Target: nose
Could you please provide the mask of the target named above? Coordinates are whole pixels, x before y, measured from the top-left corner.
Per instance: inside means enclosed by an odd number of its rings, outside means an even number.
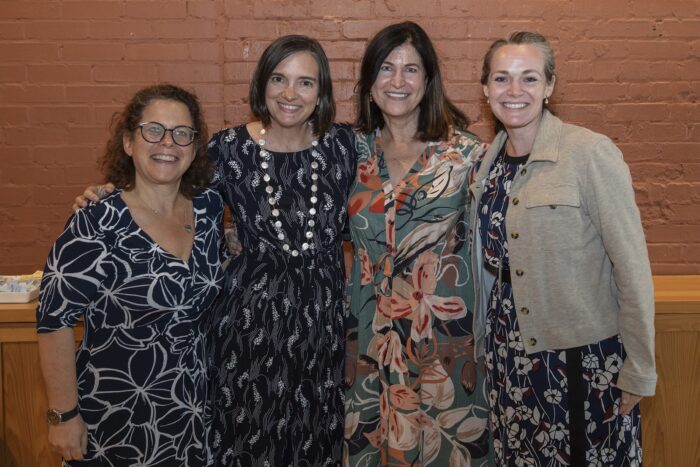
[[[161,138],[160,144],[162,144],[169,147],[174,145],[175,144],[173,138],[173,130],[171,129],[166,129],[162,139]]]
[[[515,79],[511,81],[509,86],[508,89],[509,94],[513,95],[517,95],[521,92],[521,88],[519,82]]]
[[[394,73],[391,78],[391,83],[394,87],[399,88],[403,86],[405,81],[401,70],[397,69]]]
[[[290,83],[283,91],[283,97],[288,100],[293,100],[296,96],[296,91],[293,85]]]

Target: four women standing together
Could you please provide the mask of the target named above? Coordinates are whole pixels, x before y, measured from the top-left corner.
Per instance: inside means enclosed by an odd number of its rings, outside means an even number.
[[[495,460],[502,465],[619,465],[640,460],[638,409],[627,415],[640,396],[653,394],[653,299],[645,245],[626,167],[615,147],[605,137],[562,123],[542,107],[554,87],[554,65],[548,45],[539,35],[524,33],[532,41],[497,41],[485,58],[482,82],[496,119],[505,128],[488,151],[466,130],[467,118],[446,98],[435,51],[425,32],[413,22],[384,27],[369,43],[360,70],[356,135],[347,126],[333,124],[334,108],[328,62],[317,41],[301,36],[285,36],[269,45],[259,63],[251,87],[250,104],[257,121],[218,132],[209,143],[209,154],[217,169],[213,184],[230,207],[244,251],[227,268],[224,288],[210,316],[209,378],[213,417],[209,443],[215,465],[338,465],[343,451],[345,465],[487,465]],[[341,241],[347,215],[355,253],[349,290],[351,312],[345,317]],[[346,375],[349,391],[342,387],[343,359],[347,331]],[[495,449],[490,450],[489,419]]]

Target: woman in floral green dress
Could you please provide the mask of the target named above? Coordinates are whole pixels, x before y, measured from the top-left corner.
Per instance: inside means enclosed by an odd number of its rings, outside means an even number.
[[[472,326],[473,282],[469,272],[468,241],[468,174],[474,160],[484,149],[475,136],[463,130],[469,121],[444,95],[436,54],[426,33],[415,23],[408,22],[387,26],[371,40],[363,58],[358,89],[358,172],[348,206],[352,239],[355,252],[349,292],[351,306],[346,374],[350,387],[346,400],[345,466],[404,465],[488,465],[490,457],[483,366],[474,360]]]

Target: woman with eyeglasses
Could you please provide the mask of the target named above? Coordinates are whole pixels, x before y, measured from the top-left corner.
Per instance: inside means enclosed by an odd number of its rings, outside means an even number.
[[[47,259],[37,313],[37,328],[42,370],[48,395],[49,445],[71,466],[156,465],[206,465],[208,456],[204,418],[207,395],[203,317],[223,285],[220,246],[223,205],[221,195],[207,187],[212,169],[206,155],[207,131],[196,96],[173,85],[156,85],[139,90],[116,119],[102,161],[104,175],[116,185],[116,190],[107,197],[74,214],[52,248]],[[74,327],[82,320],[85,334],[76,352]]]
[[[345,352],[345,278],[342,239],[347,217],[347,202],[357,163],[352,128],[333,123],[335,112],[329,62],[319,42],[306,36],[290,35],[278,38],[266,48],[257,64],[250,88],[250,108],[256,120],[219,131],[209,141],[208,152],[216,167],[211,186],[219,191],[230,208],[242,250],[227,266],[224,287],[210,314],[209,342],[209,379],[212,415],[209,441],[216,466],[309,466],[338,465],[341,459],[344,413],[343,367]],[[85,194],[90,200],[110,189],[105,187],[88,187]]]

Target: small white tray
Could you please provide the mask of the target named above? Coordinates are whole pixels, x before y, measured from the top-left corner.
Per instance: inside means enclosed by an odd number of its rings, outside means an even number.
[[[25,292],[0,292],[0,303],[27,303],[33,300],[38,297],[39,293],[39,287],[35,288]]]

